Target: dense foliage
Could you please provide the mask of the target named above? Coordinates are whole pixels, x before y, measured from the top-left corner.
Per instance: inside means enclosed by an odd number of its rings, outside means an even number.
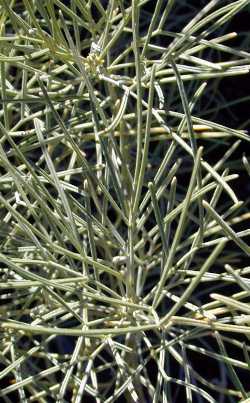
[[[231,107],[242,102],[241,98],[226,100],[221,83],[249,73],[250,54],[247,50],[248,33],[242,33],[239,42],[234,42],[237,34],[229,30],[231,20],[249,6],[250,0],[225,1],[221,0],[202,1],[162,0],[151,2],[147,0],[70,0],[0,0],[0,90],[1,98],[0,121],[0,291],[0,376],[2,401],[39,402],[204,402],[247,402],[250,395],[249,377],[250,365],[250,304],[250,270],[246,258],[250,253],[248,196],[239,201],[237,182],[246,187],[250,172],[247,154],[250,139],[245,129],[248,117],[237,127],[229,122]]]

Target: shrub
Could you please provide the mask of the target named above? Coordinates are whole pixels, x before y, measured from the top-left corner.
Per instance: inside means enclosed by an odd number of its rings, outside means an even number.
[[[250,53],[230,44],[237,34],[226,32],[230,19],[250,4],[248,0],[205,2],[198,10],[190,2],[174,0],[151,2],[144,0],[78,1],[1,0],[1,32],[0,37],[1,89],[0,159],[1,269],[1,397],[4,401],[75,402],[203,402],[246,401],[250,391],[245,379],[250,370],[249,345],[250,290],[249,267],[245,264],[250,248],[247,242],[249,215],[247,203],[238,199],[235,182],[243,169],[250,174],[250,166],[246,155],[241,159],[234,157],[237,148],[246,149],[249,145],[249,137],[245,130],[230,127],[219,119],[232,103],[225,100],[218,90],[221,79],[249,73]]]

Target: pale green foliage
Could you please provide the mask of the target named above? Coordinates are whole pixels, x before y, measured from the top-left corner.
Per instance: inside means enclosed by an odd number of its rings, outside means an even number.
[[[149,1],[97,0],[46,1],[34,0],[0,0],[0,46],[1,82],[0,167],[1,267],[0,378],[4,383],[0,395],[2,401],[41,402],[116,402],[122,397],[129,402],[180,402],[184,395],[187,402],[226,402],[247,401],[248,393],[239,375],[250,370],[249,322],[250,268],[244,266],[244,256],[250,255],[250,248],[246,240],[250,230],[244,224],[249,218],[246,202],[239,201],[233,186],[240,168],[250,173],[247,151],[250,139],[246,131],[232,129],[216,122],[216,116],[231,104],[216,102],[218,82],[224,78],[249,73],[250,54],[229,44],[236,34],[227,32],[227,22],[249,4],[249,0],[225,1],[212,0],[198,11],[187,4],[187,15],[181,16],[181,0],[157,0],[151,15],[146,9]],[[199,371],[194,357],[206,361],[207,356],[217,373],[209,379]],[[242,161],[234,161],[234,153],[241,143],[246,145]],[[204,112],[200,100],[204,97],[214,101]],[[237,359],[229,353],[232,347],[240,354]],[[240,231],[234,226],[243,223]]]

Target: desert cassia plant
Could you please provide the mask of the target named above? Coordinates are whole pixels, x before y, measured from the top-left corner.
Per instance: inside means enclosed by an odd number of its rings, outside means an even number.
[[[239,200],[236,189],[239,173],[250,179],[250,161],[247,154],[250,139],[243,123],[240,128],[231,128],[220,118],[223,112],[242,99],[227,101],[219,88],[223,78],[249,74],[250,56],[246,47],[233,46],[237,34],[228,31],[229,21],[250,4],[250,0],[221,0],[201,1],[197,8],[192,1],[168,0],[68,0],[0,0],[0,91],[1,95],[0,124],[0,274],[0,363],[1,401],[10,402],[169,402],[247,402],[250,397],[250,354],[250,270],[246,258],[250,253],[248,200]],[[237,156],[242,146],[245,151],[242,159]],[[248,39],[243,35],[241,43],[246,44]]]

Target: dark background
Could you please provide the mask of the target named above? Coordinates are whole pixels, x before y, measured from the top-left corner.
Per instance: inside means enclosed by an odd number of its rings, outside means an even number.
[[[230,110],[222,108],[215,117],[215,121],[233,128],[243,128],[249,131],[250,127],[249,99],[231,107]],[[249,91],[250,87],[250,74],[229,78],[223,78],[218,84],[217,89],[218,93],[222,93],[226,101],[232,101],[246,97],[250,97]],[[250,34],[249,30],[250,12],[249,8],[241,12],[230,21],[225,28],[225,32],[236,32],[239,34],[237,38],[230,42],[232,46],[250,51]],[[234,189],[240,200],[245,200],[249,199],[250,193],[250,179],[242,165],[242,154],[245,153],[250,157],[250,146],[244,142],[238,149],[234,157],[234,162],[236,170],[241,172],[240,178],[234,184]],[[189,353],[189,359],[195,369],[203,376],[207,379],[219,379],[220,374],[214,360],[205,357],[194,353]],[[182,16],[183,25],[188,21],[192,11],[192,7],[197,7],[197,11],[203,6],[207,4],[207,1],[200,1],[192,0],[187,2],[179,0],[179,11]],[[186,397],[184,388],[173,387],[175,398],[174,402],[186,402]],[[147,366],[153,385],[156,381],[157,367],[152,359]],[[73,338],[71,338],[71,343],[58,343],[58,351],[62,352],[62,344],[64,344],[64,353],[71,353],[74,347]],[[247,378],[245,371],[237,370],[237,373],[246,390],[249,390],[249,378]],[[155,4],[155,0],[148,3],[143,9],[145,13],[149,18]],[[171,372],[172,376],[180,377],[174,361],[170,360]],[[237,358],[238,350],[230,349],[230,356]],[[242,258],[241,267],[246,266],[250,262],[246,259]],[[216,162],[221,150],[217,149],[213,156]],[[14,393],[11,397],[12,401],[18,401],[18,395]],[[216,100],[210,99],[210,107],[216,104]],[[193,397],[193,403],[199,402],[194,392]],[[91,403],[92,399],[88,396],[85,403]],[[245,336],[241,335],[238,340],[245,341]],[[207,99],[201,107],[205,111]],[[227,288],[228,293],[232,292],[235,290]],[[126,401],[121,398],[118,402],[122,403]],[[129,4],[132,2],[128,1],[123,3]],[[223,402],[227,403],[227,397]],[[210,119],[209,115],[204,118]],[[53,346],[54,351],[57,346]],[[229,384],[228,387],[234,387]],[[69,2],[64,1],[65,4]],[[214,95],[216,98],[216,91]],[[2,387],[7,385],[0,385]],[[234,402],[234,400],[229,401]]]

